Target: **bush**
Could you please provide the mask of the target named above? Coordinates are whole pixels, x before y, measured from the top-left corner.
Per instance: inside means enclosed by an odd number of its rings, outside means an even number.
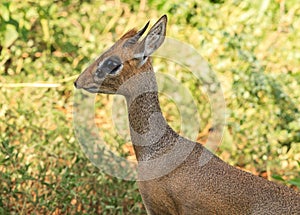
[[[71,213],[100,214],[145,214],[136,184],[116,179],[106,175],[92,165],[81,151],[73,133],[72,120],[73,92],[73,80],[93,59],[131,27],[141,27],[150,18],[155,19],[165,13],[169,15],[168,36],[193,45],[210,64],[213,71],[217,73],[223,89],[227,105],[227,127],[218,154],[228,162],[269,178],[273,177],[280,182],[299,187],[300,175],[298,160],[300,160],[300,121],[299,106],[300,102],[299,39],[300,9],[296,0],[286,1],[239,1],[233,0],[223,1],[165,1],[151,0],[138,3],[113,1],[14,1],[0,2],[0,91],[0,173],[0,214],[28,214],[41,213],[64,214]],[[208,98],[199,89],[203,83],[192,78],[189,71],[171,63],[158,60],[160,72],[171,72],[189,88],[199,108],[202,133],[210,122],[210,107]],[[128,139],[119,137],[111,127],[109,117],[109,108],[113,99],[99,94],[97,120],[101,124],[108,144],[117,138],[116,150],[125,156]],[[180,129],[180,122],[176,121],[178,115],[167,98],[162,98],[162,106],[167,118],[175,129]]]

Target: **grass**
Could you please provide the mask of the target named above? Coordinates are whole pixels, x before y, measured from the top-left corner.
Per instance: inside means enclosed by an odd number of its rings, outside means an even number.
[[[92,60],[108,47],[127,30],[133,27],[141,28],[148,19],[155,20],[163,14],[169,14],[168,36],[192,45],[209,63],[213,71],[217,74],[224,91],[227,108],[227,125],[223,141],[217,153],[225,160],[246,170],[294,188],[299,187],[300,173],[300,124],[299,119],[300,89],[300,49],[299,45],[300,31],[300,9],[296,0],[286,1],[244,1],[228,0],[221,4],[208,1],[164,1],[152,0],[135,3],[128,1],[59,1],[54,3],[45,0],[39,1],[25,1],[13,0],[0,3],[0,149],[0,214],[146,214],[135,182],[120,180],[107,175],[93,165],[84,155],[74,134],[72,120],[72,113],[74,98],[73,80]],[[159,59],[154,59],[156,71],[170,74],[190,90],[197,107],[200,120],[199,140],[206,140],[211,116],[209,101],[206,95],[200,90],[203,82],[194,79],[190,72],[178,65]],[[126,126],[115,128],[111,120],[114,98],[98,94],[96,108],[96,119],[102,135],[108,144],[123,156],[133,155]],[[172,99],[162,95],[161,100],[163,111],[167,119],[176,130],[180,131],[181,122],[177,120],[180,115]]]

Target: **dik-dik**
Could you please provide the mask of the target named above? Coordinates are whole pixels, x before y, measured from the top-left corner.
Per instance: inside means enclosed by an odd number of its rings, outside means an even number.
[[[202,214],[206,215],[217,214],[300,214],[300,194],[287,187],[274,183],[231,166],[210,152],[203,146],[178,135],[167,123],[162,114],[159,103],[157,85],[150,57],[153,52],[162,45],[166,32],[167,17],[164,15],[156,22],[145,37],[141,39],[149,24],[139,31],[131,30],[121,37],[111,48],[106,51],[81,74],[74,83],[76,88],[86,90],[92,93],[119,94],[124,96],[127,104],[131,138],[134,148],[138,164],[142,164],[139,173],[138,186],[148,214],[155,215],[166,215],[185,214],[189,215]]]

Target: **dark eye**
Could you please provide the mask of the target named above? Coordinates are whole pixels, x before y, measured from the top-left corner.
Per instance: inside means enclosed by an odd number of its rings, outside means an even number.
[[[101,66],[101,68],[100,68],[104,73],[109,74],[115,74],[121,70],[123,66],[123,65],[119,57],[115,56],[113,56],[105,60]]]

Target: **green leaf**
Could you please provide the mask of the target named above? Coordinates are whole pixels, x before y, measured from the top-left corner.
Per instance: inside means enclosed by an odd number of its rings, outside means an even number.
[[[18,37],[19,35],[17,31],[15,26],[13,25],[8,24],[6,27],[4,39],[4,44],[2,44],[6,47],[7,47],[11,46]]]
[[[0,4],[0,15],[4,20],[4,21],[8,22],[9,20],[9,11],[7,7],[6,7],[2,4]]]
[[[273,178],[280,181],[284,181],[284,179],[279,175],[272,175],[272,179]]]
[[[292,179],[288,181],[288,183],[296,186],[300,188],[300,178],[294,178],[296,179]]]

